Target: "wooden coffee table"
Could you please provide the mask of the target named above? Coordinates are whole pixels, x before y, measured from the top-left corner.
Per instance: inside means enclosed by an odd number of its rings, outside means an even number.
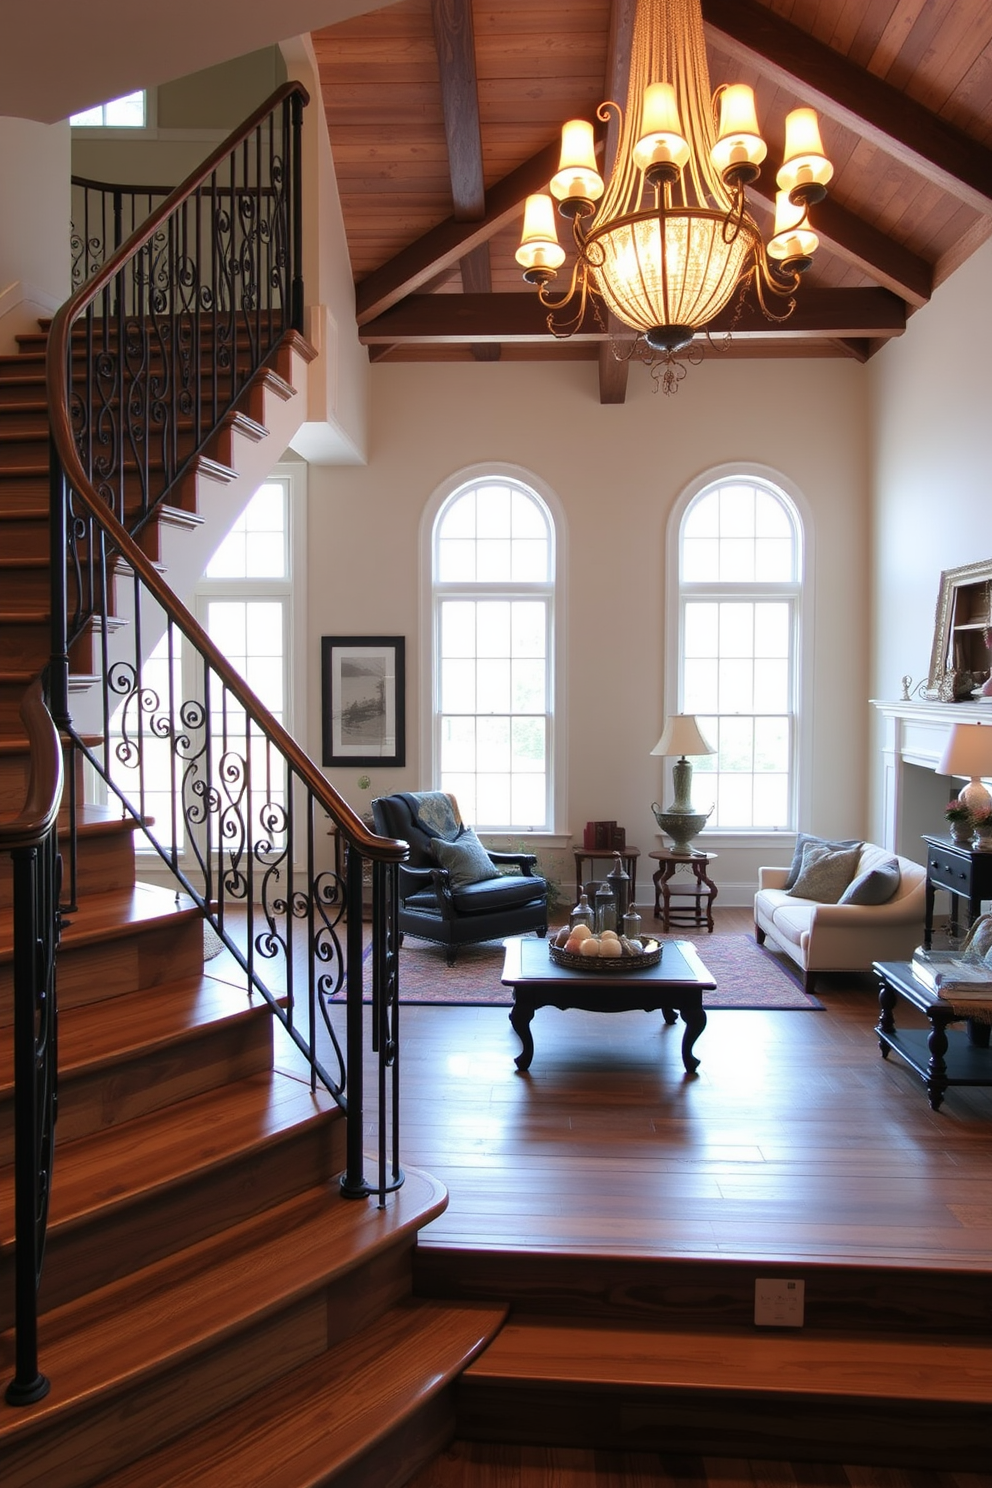
[[[588,972],[562,967],[551,961],[546,940],[511,937],[505,943],[505,959],[501,982],[512,988],[514,1003],[509,1019],[522,1044],[522,1053],[514,1060],[521,1073],[529,1068],[535,1051],[530,1026],[535,1010],[544,1006],[602,1012],[661,1010],[666,1022],[674,1025],[680,1012],[686,1025],[681,1047],[683,1063],[687,1073],[694,1073],[700,1062],[693,1054],[693,1046],[707,1024],[701,994],[717,985],[689,942],[664,940],[661,959],[654,967],[614,973]]]

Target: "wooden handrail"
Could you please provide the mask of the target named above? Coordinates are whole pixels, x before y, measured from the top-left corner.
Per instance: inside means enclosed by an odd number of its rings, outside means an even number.
[[[45,703],[40,677],[30,685],[21,704],[20,712],[28,737],[30,753],[30,769],[28,787],[24,808],[16,818],[0,823],[0,852],[40,845],[53,827],[60,807],[64,781],[64,769],[61,743],[54,723]]]

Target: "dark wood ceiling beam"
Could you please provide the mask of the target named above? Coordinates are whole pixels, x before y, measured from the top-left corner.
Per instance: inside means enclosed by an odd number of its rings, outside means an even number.
[[[612,0],[611,6],[606,75],[603,96],[625,106],[629,82],[630,62],[636,0]],[[619,405],[625,402],[630,360],[615,358],[610,340],[600,343],[598,361],[600,404],[605,405]],[[619,125],[615,113],[611,111],[607,125],[604,155],[604,173],[607,177],[612,169],[619,136]],[[607,319],[611,332],[618,333],[622,328],[611,314]]]
[[[829,197],[810,210],[811,223],[823,246],[829,247],[845,260],[862,270],[869,278],[898,295],[917,309],[928,302],[933,290],[933,269],[929,263],[899,244]],[[751,189],[770,213],[774,213],[775,189],[773,177],[766,170]]]
[[[455,218],[461,221],[479,221],[486,212],[474,36],[471,0],[430,0],[440,78],[441,98]]]
[[[489,239],[517,216],[527,195],[545,188],[558,167],[560,142],[555,140],[493,186],[486,194],[486,215],[477,222],[460,222],[451,217],[440,223],[356,285],[356,315],[359,326],[379,315],[439,273],[456,266],[458,260]]]
[[[527,292],[484,295],[411,295],[359,329],[361,342],[468,344],[481,341],[538,342],[551,338],[547,325],[548,312],[535,295]],[[793,315],[783,323],[769,322],[756,305],[748,303],[733,330],[734,339],[887,338],[905,331],[906,308],[902,300],[884,289],[818,289],[801,287]],[[572,342],[600,342],[609,339],[590,306]],[[732,304],[712,323],[711,330],[718,335],[730,330],[737,311]]]
[[[485,215],[485,194],[472,6],[471,0],[430,0],[438,64],[454,218],[459,221],[478,221]],[[458,260],[465,293],[490,293],[492,288],[489,245],[482,242]],[[473,354],[478,361],[499,360],[499,345],[487,342],[472,346]]]
[[[984,213],[992,212],[992,152],[891,85],[854,64],[754,0],[703,0],[703,19],[721,50],[750,61],[762,72],[922,174],[975,209]]]

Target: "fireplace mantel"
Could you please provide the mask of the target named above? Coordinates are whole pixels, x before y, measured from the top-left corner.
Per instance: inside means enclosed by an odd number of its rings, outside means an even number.
[[[941,810],[955,790],[952,782],[934,773],[952,724],[966,722],[992,722],[992,698],[978,702],[947,703],[925,700],[871,700],[882,719],[883,803],[883,843],[891,850],[918,861],[926,861],[921,839],[924,833],[939,833],[945,829]]]

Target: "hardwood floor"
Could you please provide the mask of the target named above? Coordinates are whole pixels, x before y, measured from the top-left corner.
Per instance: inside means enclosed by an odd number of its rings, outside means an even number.
[[[402,1160],[434,1173],[450,1190],[449,1208],[422,1235],[420,1244],[758,1258],[873,1260],[992,1269],[992,1089],[951,1089],[939,1114],[931,1111],[920,1079],[894,1058],[882,1060],[873,1030],[878,1004],[871,987],[824,982],[817,990],[825,1012],[714,1011],[695,1049],[702,1061],[696,1077],[685,1076],[679,1056],[680,1028],[666,1026],[658,1013],[595,1014],[542,1008],[533,1021],[537,1051],[530,1073],[518,1075],[512,1060],[520,1047],[503,1008],[400,1007]],[[717,910],[717,933],[741,933],[751,925],[745,910]],[[375,1089],[370,1070],[367,1099],[374,1109]],[[706,936],[694,937],[705,963]],[[439,952],[439,976],[452,976]]]

